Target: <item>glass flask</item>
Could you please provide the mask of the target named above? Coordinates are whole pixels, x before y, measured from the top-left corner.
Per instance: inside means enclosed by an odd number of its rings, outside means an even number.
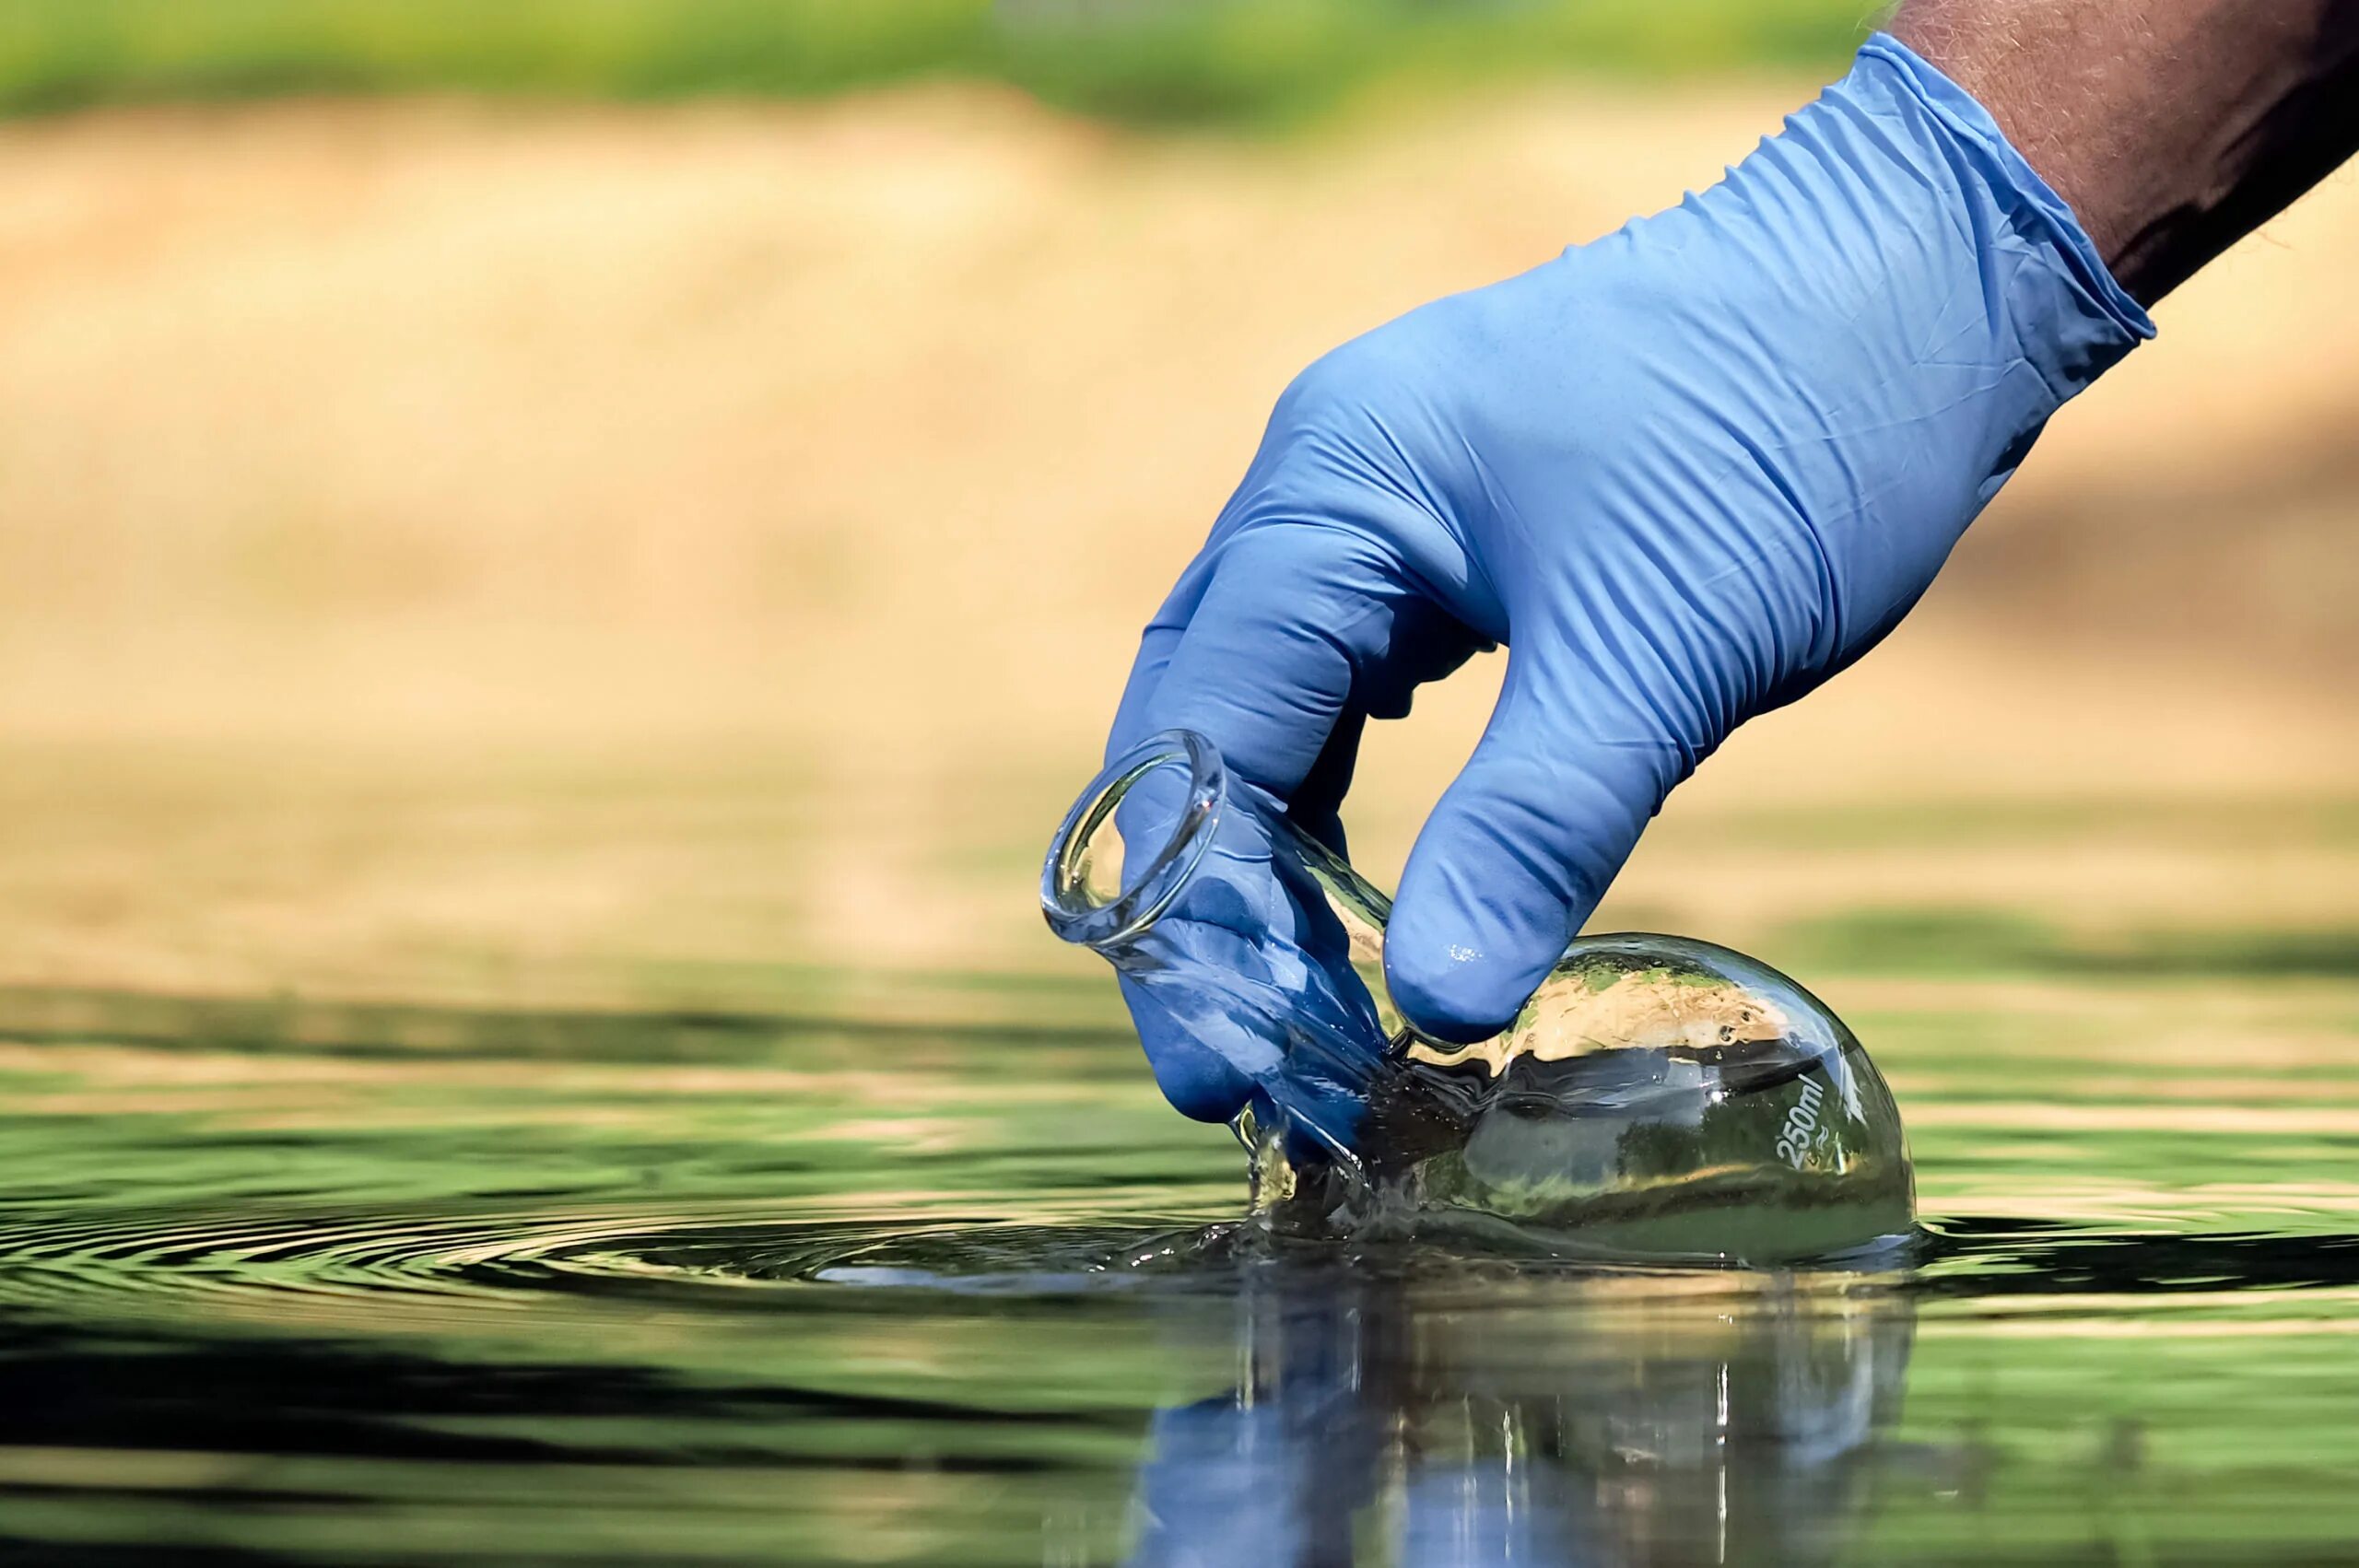
[[[1904,1238],[1913,1220],[1913,1177],[1897,1107],[1882,1076],[1841,1020],[1787,976],[1731,950],[1679,937],[1619,933],[1576,939],[1505,1032],[1471,1046],[1439,1041],[1407,1025],[1385,989],[1382,941],[1391,901],[1247,782],[1232,778],[1204,737],[1172,730],[1119,756],[1086,789],[1061,825],[1043,869],[1042,907],[1058,936],[1090,947],[1115,965],[1151,1045],[1187,1043],[1215,1052],[1251,1089],[1235,1128],[1255,1155],[1256,1203],[1284,1228],[1357,1235],[1408,1230],[1557,1253],[1764,1264],[1832,1256]]]

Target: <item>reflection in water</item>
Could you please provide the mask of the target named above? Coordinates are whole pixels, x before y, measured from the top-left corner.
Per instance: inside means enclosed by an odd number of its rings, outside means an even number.
[[[1278,1568],[1374,1560],[1430,1568],[1460,1564],[1813,1562],[1833,1561],[1849,1539],[1881,1435],[1899,1413],[1915,1308],[1886,1292],[1859,1297],[1777,1280],[1689,1303],[1623,1302],[1604,1280],[1556,1305],[1470,1311],[1471,1298],[1424,1304],[1414,1287],[1347,1270],[1277,1270],[1251,1281],[1237,1299],[1239,1383],[1231,1392],[1158,1413],[1140,1484],[1144,1536],[1132,1562],[1140,1568],[1254,1562]]]
[[[2220,1025],[2176,1055],[2162,1006],[2071,1012],[1997,1038],[1976,1009],[1877,1029],[1930,1132],[1932,1236],[1872,1273],[1637,1270],[1277,1235],[1243,1223],[1238,1152],[1165,1109],[1121,1029],[1015,1027],[966,990],[963,1029],[767,1014],[499,1014],[0,995],[0,1562],[94,1563],[910,1564],[975,1568],[1741,1562],[2223,1562],[2264,1537],[2283,1562],[2347,1556],[2349,1475],[2359,1473],[2359,1188],[2328,1120],[2294,1139],[2257,1113],[2359,1114],[2359,1059],[2323,1053],[2346,998],[2271,992],[2233,1082],[2218,1077]]]

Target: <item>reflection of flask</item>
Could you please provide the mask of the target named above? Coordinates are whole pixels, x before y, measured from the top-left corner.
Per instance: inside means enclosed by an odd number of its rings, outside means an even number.
[[[1770,968],[1728,950],[1673,937],[1615,935],[1577,940],[1505,1033],[1473,1046],[1452,1046],[1408,1029],[1389,999],[1381,969],[1387,898],[1226,769],[1203,737],[1171,731],[1117,758],[1084,793],[1062,825],[1043,872],[1043,907],[1056,932],[1107,955],[1169,1024],[1224,1056],[1256,1089],[1239,1129],[1262,1158],[1264,1191],[1284,1217],[1361,1226],[1407,1223],[1558,1250],[1770,1262],[1841,1251],[1907,1231],[1913,1182],[1897,1107],[1852,1034],[1807,991]]]
[[[1888,1505],[1943,1483],[1946,1455],[1897,1441],[1917,1308],[1907,1294],[1866,1287],[1869,1275],[1737,1277],[1723,1289],[1664,1291],[1659,1277],[1612,1273],[1526,1275],[1512,1292],[1468,1292],[1463,1276],[1332,1267],[1323,1259],[1280,1258],[1245,1274],[1235,1305],[1233,1389],[1156,1415],[1140,1472],[1133,1568],[1215,1562],[1463,1564],[1539,1568],[1572,1563],[1822,1563],[1861,1559],[1871,1501]]]

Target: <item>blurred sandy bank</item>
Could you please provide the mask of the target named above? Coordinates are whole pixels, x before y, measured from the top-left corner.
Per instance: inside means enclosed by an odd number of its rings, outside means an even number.
[[[798,779],[800,821],[860,822],[983,854],[992,869],[955,897],[910,869],[889,893],[850,848],[834,869],[883,910],[933,898],[905,956],[1015,951],[1000,897],[1097,747],[1141,623],[1203,532],[1288,376],[1322,349],[1433,295],[1506,275],[1709,180],[1808,89],[1770,82],[1673,90],[1551,89],[1348,126],[1304,142],[1127,137],[982,89],[919,90],[816,106],[540,111],[408,102],[110,113],[0,129],[0,743],[11,756],[18,890],[86,884],[23,869],[116,795],[160,792],[234,803],[242,775],[291,822],[356,778],[435,799],[452,777],[547,802],[560,778],[649,778],[650,799],[744,801]],[[1745,733],[1682,795],[1627,890],[1637,908],[1693,919],[1791,902],[1780,879],[1836,878],[1811,896],[1832,907],[1915,886],[1902,862],[1809,860],[1720,897],[1696,892],[1715,821],[1770,809],[2003,799],[2260,801],[2350,795],[2359,717],[2350,698],[2359,568],[2359,313],[2345,303],[2359,249],[2359,190],[2344,176],[2162,310],[2164,337],[2064,416],[1909,628],[1827,693]],[[1387,875],[1483,719],[1496,659],[1372,743],[1354,821],[1371,868]],[[2108,882],[2026,851],[2014,875],[1975,862],[1997,895],[2252,905],[2342,919],[2346,878],[2236,898],[2235,855],[2207,882],[2131,870]],[[529,909],[615,905],[616,929],[656,918],[584,827],[562,893],[541,869]],[[789,921],[677,914],[675,930],[849,930],[825,897]],[[51,977],[107,971],[100,941],[15,966]],[[693,904],[697,874],[672,859],[648,878]],[[159,844],[190,819],[142,794]]]

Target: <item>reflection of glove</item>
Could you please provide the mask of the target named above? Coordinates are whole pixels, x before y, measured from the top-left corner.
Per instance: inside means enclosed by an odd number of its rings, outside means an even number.
[[[1811,690],[1881,639],[1921,595],[1963,530],[2014,468],[2053,411],[2153,331],[2071,216],[1972,99],[1891,38],[1875,38],[1850,73],[1710,191],[1500,285],[1433,303],[1323,357],[1287,390],[1245,480],[1148,632],[1114,730],[1117,748],[1171,725],[1210,735],[1235,770],[1288,802],[1297,819],[1331,840],[1365,719],[1403,713],[1411,692],[1494,640],[1513,644],[1504,694],[1478,750],[1418,839],[1388,936],[1389,977],[1403,1011],[1439,1036],[1479,1038],[1508,1021],[1595,905],[1667,792],[1742,721]],[[1165,1092],[1192,1115],[1226,1116],[1243,1088],[1226,1064],[1146,1007],[1139,1019]]]

